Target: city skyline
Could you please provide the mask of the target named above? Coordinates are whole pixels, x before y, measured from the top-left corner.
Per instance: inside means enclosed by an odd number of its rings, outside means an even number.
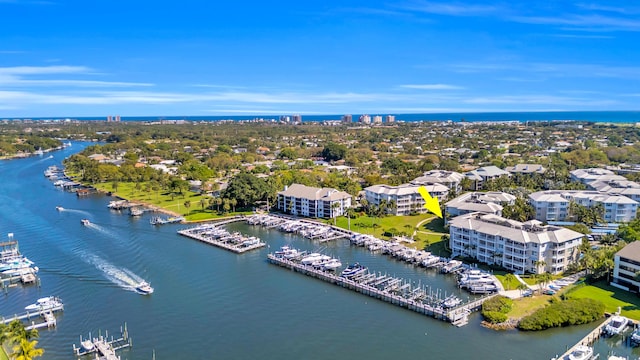
[[[640,6],[630,6],[620,1],[566,1],[538,4],[526,2],[509,3],[500,1],[458,2],[431,1],[369,2],[345,1],[328,3],[319,1],[266,3],[246,1],[232,3],[141,1],[119,5],[109,2],[0,0],[0,11],[5,15],[0,26],[0,117],[93,116],[197,115],[378,114],[465,112],[608,110],[636,110],[640,92],[639,51],[632,46],[640,31]]]

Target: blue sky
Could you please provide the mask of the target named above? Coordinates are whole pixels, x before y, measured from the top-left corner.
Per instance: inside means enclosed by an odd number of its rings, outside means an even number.
[[[92,116],[251,115],[368,113],[372,114],[498,111],[597,110],[639,110],[640,93],[640,4],[628,1],[422,1],[418,0],[368,1],[246,1],[46,0],[0,0],[0,117]]]

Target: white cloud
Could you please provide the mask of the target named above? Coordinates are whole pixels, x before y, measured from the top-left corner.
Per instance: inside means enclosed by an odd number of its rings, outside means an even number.
[[[5,67],[0,67],[0,74],[15,75],[28,75],[51,74],[59,74],[80,73],[84,74],[89,73],[93,70],[92,69],[84,66],[69,66],[62,65],[58,66],[27,66]]]
[[[495,6],[483,5],[473,5],[453,2],[449,3],[442,3],[426,1],[416,2],[403,7],[407,10],[439,15],[460,16],[469,16],[488,15],[501,9]]]
[[[404,85],[401,85],[398,87],[410,89],[431,90],[455,90],[464,89],[464,87],[454,85],[444,84],[408,84]]]

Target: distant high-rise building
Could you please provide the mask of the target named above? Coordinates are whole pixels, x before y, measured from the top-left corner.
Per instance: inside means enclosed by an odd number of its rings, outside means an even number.
[[[352,121],[352,115],[350,114],[346,114],[342,116],[342,122],[347,123],[351,123]]]
[[[364,114],[359,117],[359,122],[366,124],[370,124],[371,122],[371,117],[368,115]]]
[[[382,116],[378,115],[375,115],[373,118],[373,123],[380,124],[378,123],[382,123]]]
[[[107,117],[107,122],[111,122],[112,121],[112,117],[113,116],[109,115]]]
[[[289,116],[283,115],[284,116],[280,116],[279,120],[282,122],[290,122],[290,120],[291,120]]]
[[[389,123],[395,122],[395,116],[393,115],[387,115],[385,119],[386,122]]]
[[[122,121],[121,120],[121,119],[120,115],[116,115],[115,117],[115,121],[118,122]]]
[[[299,114],[296,114],[292,115],[292,121],[295,123],[301,123],[302,121],[302,116]]]

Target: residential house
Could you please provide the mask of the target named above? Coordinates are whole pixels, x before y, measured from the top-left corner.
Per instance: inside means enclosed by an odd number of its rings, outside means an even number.
[[[609,170],[601,168],[590,168],[586,169],[578,169],[570,172],[570,180],[580,182],[584,184],[588,184],[595,181],[621,181],[628,180],[621,175],[617,175],[613,172]]]
[[[512,174],[543,174],[546,172],[546,168],[541,165],[537,164],[518,164],[514,166],[510,166],[505,168],[506,171]]]

